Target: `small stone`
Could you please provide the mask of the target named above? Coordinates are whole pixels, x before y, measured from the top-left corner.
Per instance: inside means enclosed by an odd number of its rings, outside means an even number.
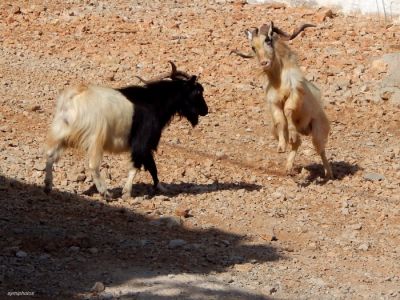
[[[97,254],[98,253],[98,249],[94,247],[92,248],[90,248],[89,251],[91,254]]]
[[[284,9],[286,8],[286,4],[283,3],[273,2],[269,4],[268,3],[268,8],[273,9]]]
[[[278,291],[277,287],[273,286],[275,287],[268,287],[267,289],[270,295],[274,294]]]
[[[171,240],[168,245],[168,248],[173,249],[179,247],[180,247],[186,244],[186,241],[185,241],[181,239],[174,239],[176,240]]]
[[[364,175],[364,179],[368,181],[380,181],[385,180],[385,177],[383,175],[376,173],[368,173]]]
[[[14,14],[20,14],[21,12],[21,8],[18,6],[13,6],[11,10],[11,13]]]
[[[26,252],[19,250],[21,251],[17,251],[16,254],[16,256],[20,258],[24,258],[27,257],[28,254]]]
[[[45,169],[45,164],[36,162],[33,167],[34,170],[40,171],[44,171]]]
[[[87,176],[84,174],[78,174],[76,178],[76,181],[79,182],[84,182],[86,180]]]
[[[367,243],[365,243],[361,244],[358,248],[360,250],[364,251],[368,251],[370,247],[371,246]]]
[[[166,224],[167,228],[171,228],[176,227],[181,225],[181,219],[177,217],[161,217],[163,218],[159,218]]]
[[[378,73],[386,73],[387,71],[388,64],[384,61],[380,59],[379,59],[372,61],[371,67],[372,71]]]
[[[216,155],[217,160],[225,159],[227,157],[225,153],[222,151],[218,151],[217,150]]]
[[[344,215],[348,215],[350,212],[349,213],[349,208],[346,207],[341,209],[341,213]]]
[[[317,14],[317,18],[318,22],[322,22],[329,18],[333,18],[334,16],[334,14],[331,9],[327,9],[329,10],[324,10],[320,12]]]
[[[43,254],[39,256],[39,260],[46,260],[50,258],[50,255],[45,253],[46,254]]]
[[[143,247],[151,244],[151,241],[147,240],[140,240],[139,243],[141,247]]]
[[[356,230],[361,230],[362,229],[362,225],[360,224],[354,224],[350,226],[351,229]]]
[[[101,282],[96,282],[92,288],[91,289],[92,293],[93,292],[99,293],[104,291],[105,289],[105,285]]]
[[[68,249],[72,252],[79,252],[80,248],[81,247],[74,246],[72,246]]]
[[[273,199],[282,200],[286,200],[286,196],[282,193],[277,191],[273,193],[272,192],[271,196]]]
[[[190,216],[189,211],[190,213],[190,209],[186,208],[177,208],[175,211],[175,213],[176,215],[181,217],[188,218]]]
[[[110,300],[114,299],[114,297],[112,293],[102,293],[101,296],[101,298],[99,299],[104,300]]]
[[[29,109],[30,111],[35,112],[41,110],[41,106],[39,105],[32,105]]]

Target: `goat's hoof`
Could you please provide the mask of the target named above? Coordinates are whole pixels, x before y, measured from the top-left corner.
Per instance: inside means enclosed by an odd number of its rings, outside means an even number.
[[[156,191],[157,190],[163,193],[168,193],[169,191],[163,184],[159,183],[158,183],[156,187]]]
[[[122,197],[129,198],[131,195],[132,189],[131,189],[124,187],[122,190]]]
[[[43,190],[45,194],[49,194],[51,192],[52,188],[49,186],[45,186]]]
[[[325,175],[325,179],[328,180],[333,180],[334,178],[333,174],[331,173],[326,173]]]
[[[293,167],[287,167],[286,170],[286,175],[289,176],[295,176],[296,174],[295,169],[294,171]]]
[[[115,201],[115,199],[114,199],[112,194],[108,191],[104,191],[106,192],[102,193],[103,199],[108,202]]]
[[[128,200],[131,196],[131,193],[123,193],[121,197],[123,201],[124,200]]]
[[[289,131],[289,142],[292,144],[296,144],[298,140],[299,137],[298,136],[297,132],[293,131]]]
[[[277,152],[280,153],[284,153],[286,149],[286,145],[278,145]]]

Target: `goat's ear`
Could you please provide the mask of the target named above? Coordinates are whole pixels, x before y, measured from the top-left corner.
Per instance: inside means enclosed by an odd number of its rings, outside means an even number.
[[[246,29],[245,32],[246,36],[250,42],[253,38],[253,32],[248,29]]]
[[[194,84],[197,80],[197,76],[194,75],[193,74],[189,80],[189,83],[192,84]]]
[[[268,32],[268,38],[271,39],[272,39],[274,31],[274,26],[272,21],[271,20]]]

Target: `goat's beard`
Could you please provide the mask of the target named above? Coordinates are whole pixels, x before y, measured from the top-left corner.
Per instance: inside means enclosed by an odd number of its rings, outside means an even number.
[[[191,123],[192,127],[195,127],[198,123],[199,119],[198,115],[194,114],[190,114],[185,116],[190,123]]]

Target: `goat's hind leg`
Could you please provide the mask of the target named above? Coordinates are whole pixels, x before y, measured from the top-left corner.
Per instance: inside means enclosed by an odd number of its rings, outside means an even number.
[[[58,161],[61,155],[63,148],[63,141],[62,139],[58,140],[54,139],[55,138],[50,137],[47,143],[46,156],[45,178],[44,183],[44,192],[49,194],[52,189],[53,185],[53,167],[54,163]]]
[[[320,156],[325,170],[325,177],[328,179],[334,179],[333,174],[330,163],[329,162],[326,156],[325,148],[326,146],[327,140],[329,133],[329,124],[328,124],[313,122],[312,127],[312,141],[316,151]]]
[[[290,175],[293,171],[293,168],[294,162],[298,149],[301,144],[301,139],[299,135],[293,144],[293,142],[289,142],[291,149],[288,155],[286,166],[286,174]]]
[[[123,198],[127,198],[131,196],[132,190],[132,183],[138,171],[138,169],[132,166],[128,173],[128,177],[126,182],[122,191],[122,194]]]
[[[109,200],[111,199],[111,195],[107,189],[106,184],[100,173],[100,166],[102,159],[103,155],[103,151],[101,147],[97,147],[95,146],[90,148],[88,152],[89,158],[89,168],[93,178],[93,181],[99,193],[103,196],[105,200]]]

